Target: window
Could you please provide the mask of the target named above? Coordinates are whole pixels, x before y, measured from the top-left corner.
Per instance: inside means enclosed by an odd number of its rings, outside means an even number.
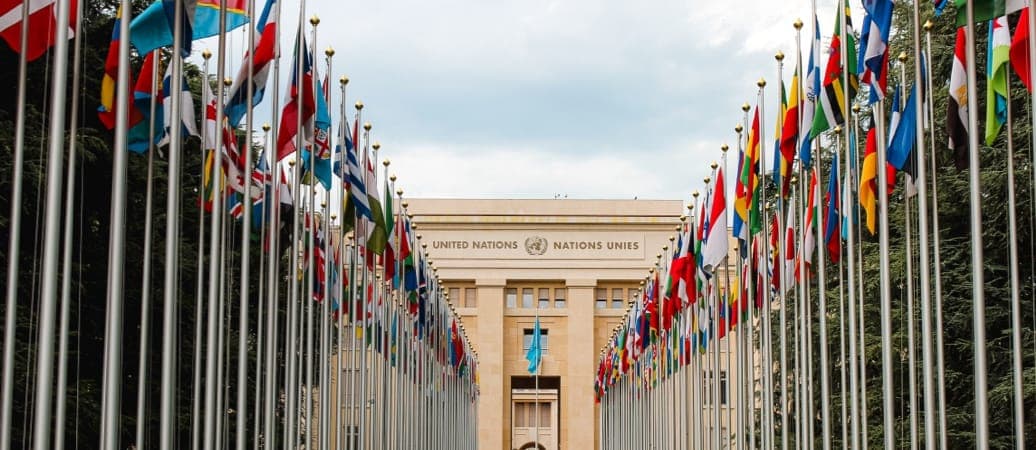
[[[448,296],[449,294],[449,300],[453,303],[460,305],[461,298],[460,297],[460,288],[449,288]]]
[[[607,308],[607,289],[603,288],[596,288],[596,297],[595,308],[599,309],[603,309]]]
[[[546,428],[550,428],[550,403],[544,402],[522,401],[524,402],[514,402],[514,426],[517,428],[534,428],[532,427]]]
[[[505,306],[508,308],[515,308],[517,300],[517,289],[513,288],[508,288],[505,292]]]
[[[477,307],[476,296],[476,288],[465,288],[464,295],[464,307],[473,308]]]
[[[532,340],[533,332],[533,328],[527,328],[523,330],[523,341],[522,346],[523,350],[527,350],[530,348]],[[542,350],[547,350],[549,347],[549,330],[541,327],[540,332],[540,344]]]
[[[522,288],[522,308],[533,308],[533,288]]]
[[[538,299],[538,303],[537,307],[541,309],[546,309],[550,308],[550,294],[549,296],[550,288],[539,288],[538,291],[539,294]]]
[[[621,309],[625,307],[624,293],[624,289],[620,288],[612,288],[612,299],[611,308],[617,309]]]
[[[728,405],[728,396],[727,375],[726,371],[719,371],[719,401],[721,405]],[[713,386],[712,377],[714,372],[710,371],[705,374],[705,379],[706,383],[704,387],[704,395],[705,393],[704,403],[711,404],[713,400]]]
[[[554,307],[559,309],[563,309],[567,307],[566,302],[566,288],[554,288]]]

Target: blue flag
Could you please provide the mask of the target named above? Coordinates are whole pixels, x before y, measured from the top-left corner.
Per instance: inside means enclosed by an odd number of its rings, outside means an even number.
[[[529,361],[528,372],[531,374],[535,374],[538,372],[542,354],[541,343],[541,332],[539,318],[537,317],[535,322],[530,345],[525,357]]]

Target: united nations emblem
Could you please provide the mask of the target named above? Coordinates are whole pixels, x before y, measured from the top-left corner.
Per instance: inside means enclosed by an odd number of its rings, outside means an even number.
[[[538,236],[529,236],[525,241],[525,248],[528,254],[535,256],[543,255],[546,252],[548,243],[546,239],[542,237]]]

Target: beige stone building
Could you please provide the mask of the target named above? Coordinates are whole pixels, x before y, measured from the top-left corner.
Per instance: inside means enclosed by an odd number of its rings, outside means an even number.
[[[409,210],[443,282],[478,355],[480,388],[478,446],[482,450],[533,448],[536,439],[544,450],[598,448],[598,430],[593,393],[593,381],[599,350],[621,319],[627,304],[663,246],[668,244],[684,208],[680,200],[487,200],[409,199]],[[543,331],[543,360],[538,384],[528,371],[525,356],[537,314]]]

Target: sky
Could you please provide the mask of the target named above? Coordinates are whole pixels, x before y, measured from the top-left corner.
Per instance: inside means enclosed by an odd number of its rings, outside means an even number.
[[[757,79],[766,78],[764,136],[770,136],[766,154],[772,154],[777,66],[774,55],[779,49],[788,55],[783,76],[788,83],[794,70],[796,17],[804,21],[803,37],[810,36],[810,0],[765,1],[761,0],[701,1],[533,0],[443,0],[439,1],[391,0],[367,3],[308,0],[306,17],[316,14],[322,19],[317,32],[317,49],[334,48],[332,80],[348,75],[347,98],[350,118],[356,100],[364,102],[363,120],[373,123],[372,136],[382,144],[379,159],[391,159],[390,170],[408,197],[487,198],[542,198],[689,199],[692,191],[702,189],[712,161],[722,162],[721,144],[736,148],[735,126],[743,119],[741,104],[757,102]],[[282,5],[282,51],[290,58],[299,0]],[[836,12],[834,0],[817,1],[823,36],[831,33]],[[231,36],[231,55],[242,53],[243,31]],[[737,164],[737,151],[730,151],[729,168]],[[258,114],[270,114],[268,99]],[[855,25],[862,23],[862,14],[854,10]]]

